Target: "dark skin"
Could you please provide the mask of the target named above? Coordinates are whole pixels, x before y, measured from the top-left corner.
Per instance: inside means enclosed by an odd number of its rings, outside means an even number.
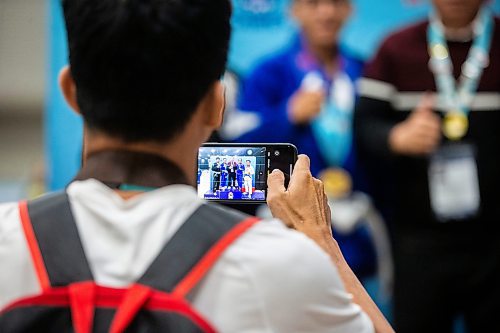
[[[473,21],[481,7],[485,2],[484,0],[433,0],[434,7],[436,8],[444,25],[448,28],[455,29],[459,29],[467,26]]]

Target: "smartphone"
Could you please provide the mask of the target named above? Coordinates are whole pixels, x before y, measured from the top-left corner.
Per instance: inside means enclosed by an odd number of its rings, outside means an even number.
[[[267,198],[267,176],[275,169],[281,170],[285,175],[285,186],[287,186],[294,166],[297,160],[297,148],[291,144],[271,144],[267,143],[257,144],[245,144],[205,143],[199,150],[198,159],[197,186],[198,196],[206,200],[219,202],[234,203],[265,203]]]

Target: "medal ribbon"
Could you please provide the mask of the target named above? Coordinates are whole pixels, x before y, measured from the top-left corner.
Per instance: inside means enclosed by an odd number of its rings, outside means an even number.
[[[320,113],[311,123],[312,131],[319,149],[326,163],[330,166],[343,166],[349,154],[352,144],[352,114],[355,95],[354,84],[348,75],[340,70],[334,77],[332,81],[330,81],[318,71],[314,71],[307,74],[302,83],[302,89],[313,91],[327,89],[328,95]]]
[[[440,97],[448,110],[447,112],[460,112],[465,118],[469,114],[474,95],[477,91],[480,80],[484,70],[489,64],[489,53],[492,39],[494,23],[492,12],[487,7],[483,7],[480,11],[478,24],[475,24],[474,31],[475,37],[466,61],[463,65],[458,87],[457,89],[455,80],[453,76],[453,65],[451,61],[448,47],[442,26],[435,16],[431,18],[427,34],[431,59],[430,62],[430,69],[434,73],[436,84]]]

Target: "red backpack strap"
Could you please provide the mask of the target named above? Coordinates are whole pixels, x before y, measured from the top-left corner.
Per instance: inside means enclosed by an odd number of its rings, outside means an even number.
[[[51,285],[41,252],[35,235],[28,210],[28,205],[26,201],[19,202],[19,209],[22,226],[28,245],[30,251],[32,262],[36,272],[40,287],[44,291],[50,289]]]
[[[167,243],[153,263],[138,283],[166,292],[172,292],[176,287],[178,295],[185,294],[201,279],[216,261],[227,247],[259,220],[258,219],[218,205],[204,204],[185,222],[171,240]]]
[[[80,239],[67,194],[63,192],[44,196],[29,202],[20,202],[19,210],[24,233],[27,241],[37,276],[42,290],[47,290],[48,288],[66,286],[75,282],[92,281],[93,279]]]
[[[153,293],[153,290],[146,286],[135,284],[128,289],[125,295],[121,305],[117,310],[112,322],[109,333],[120,333],[125,331],[127,327],[131,324],[137,314],[140,310],[150,298]]]

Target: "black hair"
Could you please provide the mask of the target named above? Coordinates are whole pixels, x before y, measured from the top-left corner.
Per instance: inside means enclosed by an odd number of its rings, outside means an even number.
[[[71,72],[76,84],[78,104],[87,126],[128,142],[154,141],[163,142],[170,140],[183,129],[214,82],[222,76],[226,65],[230,33],[231,6],[229,0],[62,0],[67,30]]]
[[[220,160],[220,158],[218,157],[216,157],[216,160]]]

